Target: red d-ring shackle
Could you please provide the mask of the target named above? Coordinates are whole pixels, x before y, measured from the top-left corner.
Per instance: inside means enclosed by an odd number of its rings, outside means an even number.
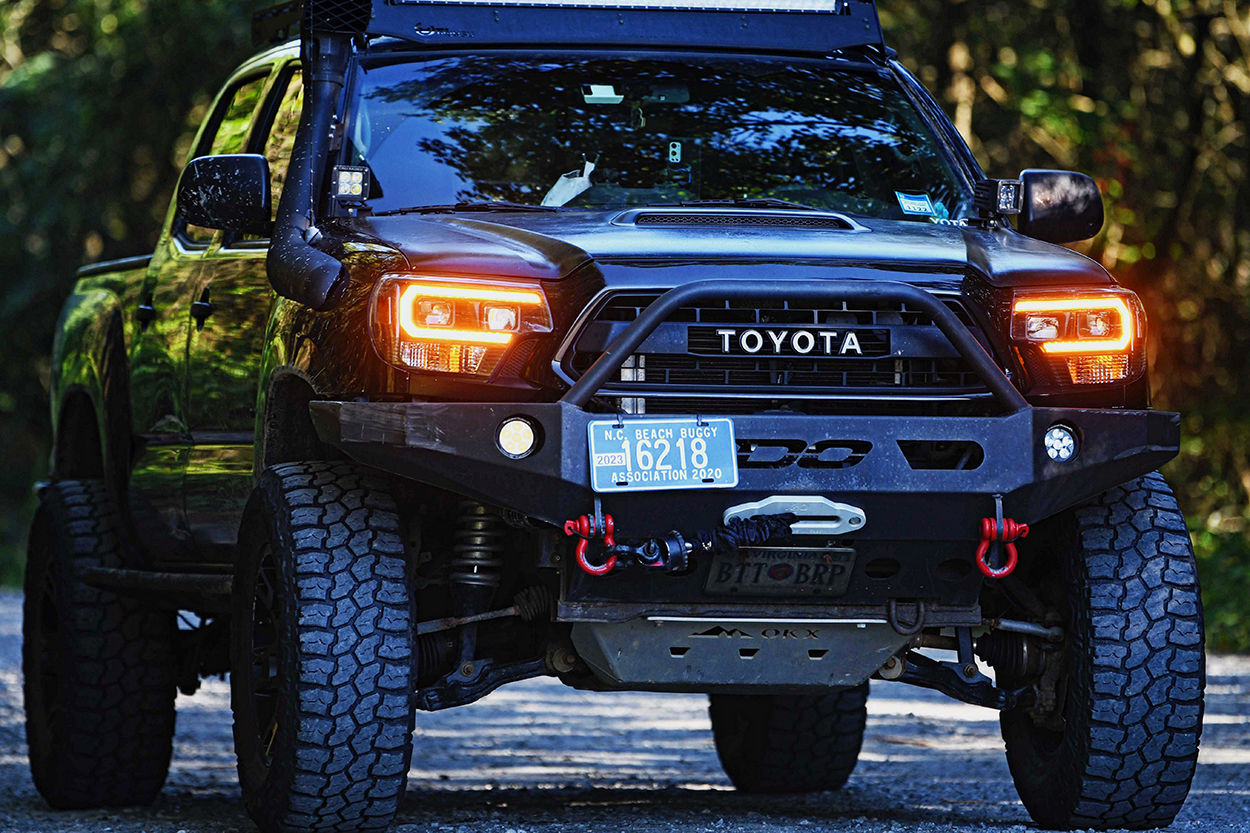
[[[984,518],[981,523],[981,540],[976,553],[977,564],[981,572],[988,578],[1002,578],[1012,573],[1017,565],[1018,555],[1014,540],[1028,536],[1029,530],[1028,524],[1018,523],[1009,518],[1003,519],[1000,526],[995,518]],[[985,559],[991,544],[996,541],[1003,542],[1007,555],[1007,561],[1005,565],[997,569],[990,566]]]
[[[576,519],[564,522],[564,531],[567,536],[579,536],[575,553],[578,566],[589,575],[600,576],[610,573],[617,564],[617,555],[612,555],[600,566],[591,565],[586,556],[589,541],[597,535],[595,519],[587,515],[582,515]],[[604,514],[603,519],[603,541],[607,547],[614,547],[614,520],[610,514]]]

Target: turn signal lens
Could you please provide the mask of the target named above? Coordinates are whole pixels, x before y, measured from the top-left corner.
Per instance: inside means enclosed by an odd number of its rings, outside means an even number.
[[[1145,317],[1138,296],[1126,290],[1116,289],[1101,292],[1041,293],[1017,293],[1012,306],[1011,337],[1016,344],[1033,383],[1050,386],[1107,384],[1121,382],[1144,371]]]
[[[1066,358],[1067,369],[1073,383],[1078,384],[1102,384],[1123,380],[1128,374],[1129,358],[1125,355],[1097,355]]]
[[[391,362],[413,370],[481,376],[490,376],[518,337],[526,334],[551,332],[552,321],[545,295],[539,286],[483,283],[475,281],[417,280],[403,276],[387,276],[379,287],[375,303],[375,337],[384,356]]]

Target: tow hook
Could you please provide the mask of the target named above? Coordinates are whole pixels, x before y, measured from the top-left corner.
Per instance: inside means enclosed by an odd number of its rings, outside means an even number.
[[[596,500],[596,517],[584,515],[564,523],[564,531],[567,536],[579,536],[575,553],[577,564],[586,573],[593,576],[602,576],[611,572],[617,565],[618,559],[616,554],[610,554],[602,565],[592,565],[587,558],[587,552],[590,540],[599,535],[601,530],[604,543],[609,549],[609,554],[616,546],[614,535],[614,520],[610,514],[600,516],[599,508]]]
[[[995,495],[996,518],[983,518],[981,524],[981,539],[976,552],[976,559],[979,570],[988,578],[1003,578],[1011,574],[1017,566],[1018,554],[1014,541],[1029,535],[1029,525],[1003,517],[1002,500],[1001,495]],[[999,567],[992,567],[987,557],[992,547],[993,561],[997,564],[1000,560],[1000,550],[1006,550],[1006,563]]]
[[[789,539],[798,517],[791,513],[744,518],[734,517],[716,529],[700,529],[687,536],[673,530],[659,537],[642,541],[615,543],[613,516],[603,514],[600,502],[596,497],[594,516],[584,515],[564,523],[565,535],[580,537],[576,549],[576,560],[579,567],[590,576],[603,576],[633,560],[645,568],[662,570],[670,574],[684,574],[691,568],[691,556],[696,549],[707,554],[736,551],[744,547],[765,545],[771,541]],[[593,565],[587,558],[588,543],[597,536],[602,529],[606,557],[602,565]]]
[[[591,576],[603,576],[632,561],[646,568],[662,570],[669,573],[682,573],[688,569],[693,546],[674,530],[661,537],[639,542],[616,543],[614,539],[614,523],[611,515],[603,515],[602,526],[589,516],[584,515],[574,520],[567,521],[564,528],[566,535],[579,537],[575,554],[578,567]],[[602,564],[595,565],[590,562],[587,556],[590,540],[596,537],[596,530],[602,528],[606,557]]]

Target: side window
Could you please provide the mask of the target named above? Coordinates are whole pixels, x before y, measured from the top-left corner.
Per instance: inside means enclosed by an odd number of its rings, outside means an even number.
[[[247,136],[268,75],[261,75],[241,82],[222,100],[213,116],[214,122],[201,143],[199,155],[214,155],[244,152]],[[213,230],[182,223],[179,236],[191,244],[207,244],[213,236]],[[207,152],[203,150],[206,142],[208,146]]]
[[[303,104],[303,93],[302,74],[298,69],[290,75],[280,102],[275,112],[269,134],[264,147],[264,154],[269,162],[273,211],[275,220],[281,192],[284,184]]]
[[[244,151],[248,131],[267,77],[261,76],[245,82],[236,87],[226,108],[219,122],[209,150],[208,155],[239,153]]]

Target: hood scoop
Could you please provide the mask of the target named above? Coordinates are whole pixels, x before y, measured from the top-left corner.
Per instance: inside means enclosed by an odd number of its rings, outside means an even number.
[[[779,210],[775,211],[752,209],[665,208],[626,211],[613,220],[613,225],[631,225],[639,227],[680,227],[685,228],[706,227],[729,228],[780,228],[826,230],[859,231],[865,230],[846,216],[832,212],[793,210]]]

